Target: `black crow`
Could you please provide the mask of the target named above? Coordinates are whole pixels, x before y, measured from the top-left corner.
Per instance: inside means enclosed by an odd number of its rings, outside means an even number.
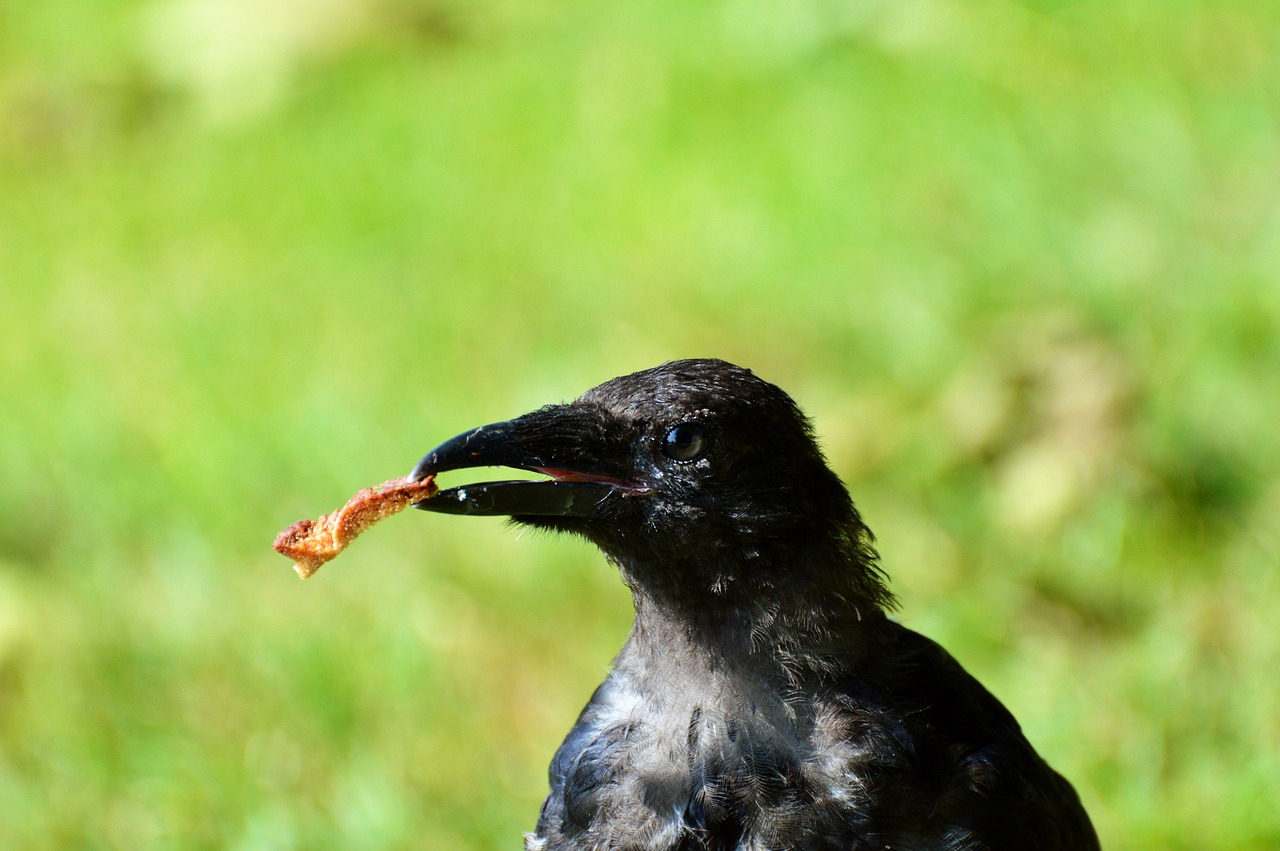
[[[512,516],[518,523],[575,533],[595,543],[618,569],[633,594],[636,620],[625,645],[552,761],[549,793],[525,849],[754,849],[1097,849],[1099,842],[1073,787],[1039,757],[1008,710],[936,643],[886,617],[892,602],[869,531],[838,477],[828,468],[807,420],[787,393],[741,368],[719,360],[684,360],[607,381],[570,404],[551,405],[512,420],[476,428],[448,441],[422,459],[412,477],[477,466],[506,466],[542,472],[548,480],[482,483],[447,489],[417,507],[451,513]]]

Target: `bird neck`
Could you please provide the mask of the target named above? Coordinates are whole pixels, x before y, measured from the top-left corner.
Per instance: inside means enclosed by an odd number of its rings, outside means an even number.
[[[709,586],[689,579],[709,576],[707,560],[682,565],[665,558],[660,566],[633,561],[618,565],[633,594],[636,616],[630,644],[632,651],[661,663],[664,658],[684,657],[684,670],[750,669],[771,678],[778,677],[793,684],[815,676],[821,679],[849,670],[874,643],[875,635],[885,621],[884,607],[891,599],[878,580],[867,584],[876,567],[862,562],[845,549],[839,558],[830,552],[791,552],[785,560],[767,559],[750,572],[734,574],[732,581],[713,581]]]

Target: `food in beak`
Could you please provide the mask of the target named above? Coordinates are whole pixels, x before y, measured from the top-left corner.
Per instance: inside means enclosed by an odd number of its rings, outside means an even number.
[[[418,481],[407,478],[398,478],[359,491],[341,508],[316,520],[306,519],[298,521],[279,533],[273,545],[275,550],[294,561],[294,570],[305,580],[344,550],[355,537],[382,520],[402,511],[411,505],[432,497],[438,490],[432,475]]]

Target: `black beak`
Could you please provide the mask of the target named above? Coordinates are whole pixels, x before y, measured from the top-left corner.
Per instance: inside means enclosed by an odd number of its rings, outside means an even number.
[[[629,462],[634,450],[600,410],[580,405],[553,405],[508,421],[481,426],[450,439],[424,456],[409,476],[416,481],[431,475],[464,468],[502,466],[540,472],[552,477],[547,480],[492,481],[444,489],[431,498],[415,504],[416,508],[450,514],[595,517],[610,500],[645,492],[645,488],[635,483]]]

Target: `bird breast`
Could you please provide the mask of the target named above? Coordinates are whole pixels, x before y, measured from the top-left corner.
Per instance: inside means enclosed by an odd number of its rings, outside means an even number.
[[[759,696],[696,688],[660,690],[661,702],[625,683],[606,682],[562,747],[552,767],[553,788],[531,848],[678,848],[687,835],[701,836],[709,848],[773,848],[790,846],[814,831],[847,830],[849,808],[866,791],[859,769],[865,754],[838,712],[827,708],[803,718],[775,696],[766,704]],[[560,834],[578,836],[578,844],[538,846],[538,837]],[[826,808],[833,812],[830,826],[812,816]]]

